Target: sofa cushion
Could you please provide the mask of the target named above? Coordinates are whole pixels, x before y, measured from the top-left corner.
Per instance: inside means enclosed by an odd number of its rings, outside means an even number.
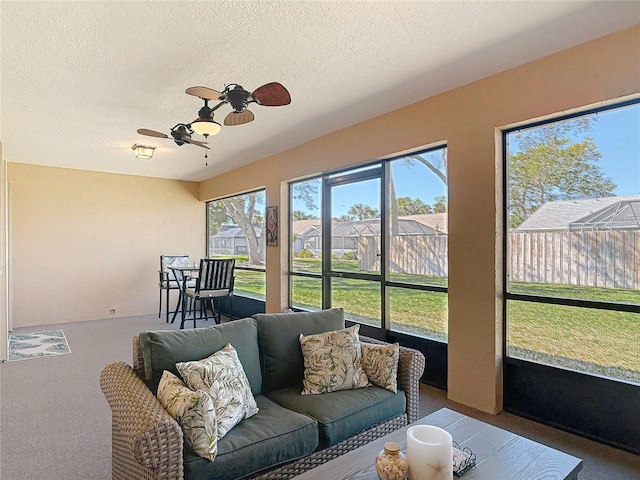
[[[139,342],[144,364],[145,380],[152,392],[156,393],[158,384],[164,369],[179,376],[175,363],[206,358],[230,343],[235,347],[254,395],[260,394],[262,386],[262,376],[260,367],[256,321],[252,318],[247,318],[210,327],[187,330],[168,330],[143,332],[139,334]]]
[[[373,344],[361,342],[362,360],[362,366],[370,382],[374,384],[387,389],[394,393],[397,393],[397,374],[399,358],[399,344],[397,343],[386,345]]]
[[[217,421],[217,436],[220,440],[239,422],[256,414],[258,409],[236,351],[231,344],[227,344],[223,349],[200,361],[180,362],[176,366],[187,386],[193,390],[201,390],[210,394],[214,402]]]
[[[377,386],[371,386],[366,388],[339,391],[317,395],[301,395],[298,387],[290,387],[271,392],[265,395],[271,400],[294,411],[313,417],[319,423],[319,440],[322,447],[331,446],[362,430],[366,429],[384,420],[403,414],[406,410],[406,399],[403,391],[394,394],[388,390]]]
[[[301,388],[304,369],[303,359],[299,339],[300,334],[309,335],[345,328],[343,309],[330,309],[316,312],[301,312],[282,314],[257,314],[253,316],[257,321],[257,326],[259,334],[260,356],[263,373],[262,391],[266,392],[276,390],[295,385]]]
[[[160,380],[157,396],[161,404],[173,418],[177,420],[183,431],[185,441],[190,445],[197,454],[209,460],[214,460],[217,452],[217,427],[216,414],[213,400],[209,394],[202,390],[194,391],[189,388],[177,377],[166,370]]]
[[[251,418],[244,420],[235,427],[222,439],[218,443],[218,454],[214,462],[210,462],[196,455],[189,446],[185,444],[185,460],[184,464],[185,480],[202,480],[206,479],[227,480],[236,479],[263,469],[303,457],[313,452],[318,447],[318,438],[317,423],[310,417],[290,411],[259,394],[256,399],[260,412]]]
[[[302,395],[321,394],[341,390],[366,387],[370,385],[367,376],[362,367],[362,360],[361,349],[358,335],[359,325],[357,324],[348,328],[311,335],[300,335],[300,341],[304,364],[304,371]]]

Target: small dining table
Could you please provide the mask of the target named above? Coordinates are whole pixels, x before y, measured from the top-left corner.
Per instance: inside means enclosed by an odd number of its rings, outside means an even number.
[[[169,268],[173,271],[174,277],[179,286],[179,294],[177,303],[172,315],[171,323],[173,324],[178,313],[182,308],[182,303],[184,296],[184,292],[188,284],[188,281],[198,278],[199,274],[199,266],[172,266]]]

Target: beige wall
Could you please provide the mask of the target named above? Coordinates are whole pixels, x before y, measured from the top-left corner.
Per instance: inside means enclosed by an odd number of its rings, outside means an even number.
[[[195,259],[205,255],[205,204],[197,200],[197,183],[27,165],[9,162],[8,178],[12,185],[13,307],[14,327],[147,314],[157,312],[159,254],[188,254]]]
[[[438,142],[447,142],[449,172],[449,364],[448,395],[450,399],[489,412],[498,412],[502,407],[501,368],[502,364],[501,257],[500,215],[501,209],[501,164],[498,128],[640,93],[640,27],[635,27],[576,47],[431,98],[310,142],[280,154],[210,179],[200,184],[200,199],[205,200],[266,186],[268,205],[279,205],[286,219],[286,184],[289,180],[364,162]],[[286,241],[267,249],[267,311],[279,311],[286,306]]]
[[[7,267],[8,263],[7,238],[7,203],[8,199],[7,192],[7,165],[2,153],[2,142],[0,142],[0,361],[7,359],[8,355],[9,314],[8,301],[8,276]]]

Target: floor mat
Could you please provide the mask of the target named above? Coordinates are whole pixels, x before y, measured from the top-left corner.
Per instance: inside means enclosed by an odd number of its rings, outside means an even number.
[[[21,334],[9,334],[9,356],[8,361],[12,361],[35,358],[71,353],[67,340],[62,330],[51,330],[47,331]]]

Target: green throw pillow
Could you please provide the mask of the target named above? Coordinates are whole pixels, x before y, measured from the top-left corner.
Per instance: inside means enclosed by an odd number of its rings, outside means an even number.
[[[254,415],[258,412],[258,408],[250,388],[248,380],[235,350],[231,344],[227,344],[223,349],[216,352],[207,358],[199,361],[177,363],[176,367],[187,386],[194,390],[202,390],[210,394],[213,399],[216,413],[218,439],[224,438],[225,434],[241,421]]]
[[[211,461],[215,459],[217,452],[217,426],[214,402],[210,395],[202,390],[194,391],[190,389],[177,377],[168,371],[164,371],[159,384],[157,396],[161,404],[174,419],[180,424],[187,442],[197,454]]]
[[[399,356],[399,344],[397,343],[386,345],[372,344],[361,342],[362,358],[362,366],[370,382],[397,394],[397,375]]]
[[[359,325],[355,325],[346,329],[305,336],[301,334],[299,337],[304,361],[304,374],[302,395],[327,393],[335,391],[366,387],[370,385],[362,366],[361,349],[358,335]]]

